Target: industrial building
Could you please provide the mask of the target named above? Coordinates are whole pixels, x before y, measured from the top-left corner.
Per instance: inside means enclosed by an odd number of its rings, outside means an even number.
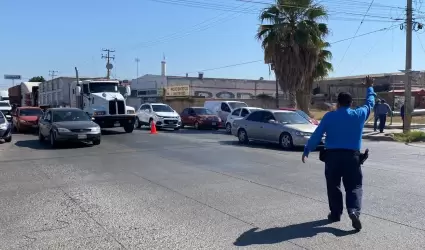
[[[261,94],[271,96],[275,96],[276,90],[276,82],[274,81],[261,79],[257,80],[232,79],[220,78],[214,78],[204,77],[204,73],[200,72],[197,76],[193,77],[187,76],[172,76],[166,75],[166,61],[161,61],[161,75],[154,75],[148,74],[131,81],[132,96],[141,98],[148,101],[157,97],[164,95],[163,91],[165,90],[165,96],[184,96],[201,97],[209,99],[251,99]],[[279,89],[279,94],[283,96],[283,92]]]

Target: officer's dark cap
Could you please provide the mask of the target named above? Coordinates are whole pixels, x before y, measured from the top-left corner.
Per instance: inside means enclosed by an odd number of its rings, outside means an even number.
[[[346,92],[342,92],[338,94],[338,104],[341,106],[347,107],[351,106],[352,102],[352,97],[350,93]]]

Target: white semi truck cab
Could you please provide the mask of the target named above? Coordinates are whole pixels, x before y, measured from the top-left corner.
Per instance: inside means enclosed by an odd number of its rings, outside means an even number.
[[[106,79],[104,80],[93,80],[75,81],[71,83],[71,88],[70,92],[71,98],[71,106],[80,108],[92,117],[94,121],[102,128],[124,127],[125,132],[130,133],[134,130],[135,117],[134,108],[126,106],[126,97],[131,94],[131,90],[129,86],[126,86],[126,92],[124,96],[118,91],[119,81]]]

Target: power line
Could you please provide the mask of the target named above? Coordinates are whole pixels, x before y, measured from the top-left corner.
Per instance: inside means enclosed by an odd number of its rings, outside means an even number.
[[[244,65],[261,62],[264,62],[264,59],[259,59],[261,60],[256,60],[238,63],[214,68],[205,69],[191,72],[187,72],[178,74],[173,74],[176,75],[182,75],[192,73],[203,72],[210,71],[227,68],[239,66]],[[376,30],[362,34],[358,35],[354,37],[351,37],[335,41],[330,43],[331,45],[349,40],[351,39],[360,37],[375,33],[380,32],[391,29],[395,27],[399,26],[398,23],[397,25],[393,25],[389,27]]]
[[[56,76],[57,76],[56,72],[57,73],[59,72],[55,70],[49,70],[49,77],[50,75],[52,82],[55,77]]]
[[[358,27],[354,35],[354,36],[355,37],[360,29],[360,28],[364,21],[364,19],[368,13],[374,2],[374,0],[372,0],[369,5],[368,9],[367,9],[365,14],[364,14],[363,18]],[[353,38],[350,42],[343,55],[343,56],[338,64],[340,65],[344,59],[348,51],[351,46],[354,39],[355,38]]]

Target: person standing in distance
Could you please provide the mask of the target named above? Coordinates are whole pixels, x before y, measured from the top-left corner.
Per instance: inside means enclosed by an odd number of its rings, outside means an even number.
[[[341,190],[341,178],[344,185],[346,196],[346,205],[348,214],[352,222],[352,226],[359,232],[362,227],[360,216],[362,200],[362,182],[363,178],[360,159],[360,152],[364,125],[374,107],[376,94],[373,89],[374,78],[367,76],[364,83],[367,87],[366,100],[365,104],[355,109],[350,108],[352,104],[352,98],[350,94],[346,92],[339,93],[338,97],[337,110],[326,113],[316,129],[305,146],[304,152],[302,156],[302,162],[304,163],[310,152],[316,148],[326,132],[325,147],[325,173],[328,199],[330,211],[328,219],[333,222],[339,221],[343,212],[343,196]]]

